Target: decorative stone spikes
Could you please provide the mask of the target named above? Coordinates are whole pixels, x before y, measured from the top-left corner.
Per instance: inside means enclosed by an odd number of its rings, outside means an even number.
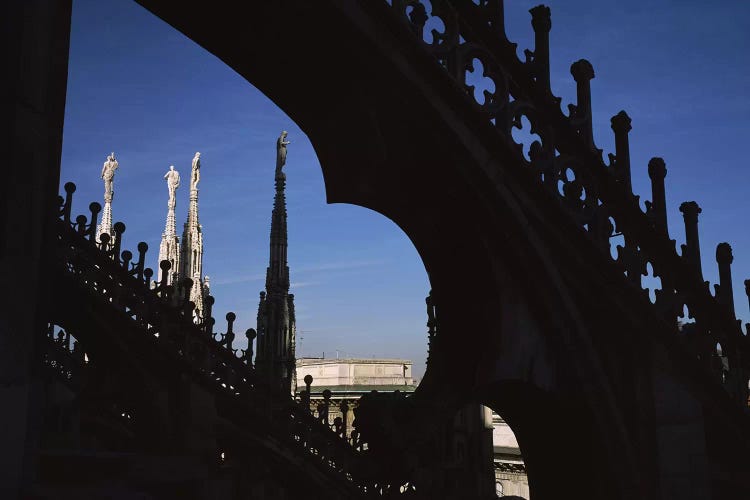
[[[651,180],[652,188],[652,201],[646,204],[648,213],[655,227],[664,234],[668,234],[666,206],[666,200],[664,180],[667,172],[664,160],[662,158],[654,157],[648,162],[648,173]]]
[[[577,105],[569,105],[572,122],[578,129],[580,134],[586,145],[590,148],[594,147],[592,124],[590,80],[595,77],[594,71],[590,62],[584,59],[581,59],[571,65],[570,71],[577,84]]]
[[[698,226],[698,215],[703,211],[694,200],[689,202],[684,202],[680,205],[679,209],[684,218],[686,239],[686,244],[682,245],[683,256],[699,280],[703,281],[700,253]]]
[[[548,92],[550,92],[549,40],[549,33],[551,29],[551,15],[549,6],[539,5],[529,10],[532,16],[531,24],[535,34],[535,45],[533,55],[533,73],[536,79],[537,84],[541,86]],[[499,10],[502,14],[502,5]]]
[[[615,153],[614,172],[616,177],[625,187],[629,193],[632,193],[631,175],[631,171],[628,134],[632,127],[630,118],[625,111],[621,111],[611,118],[611,127],[615,136]]]
[[[719,303],[721,303],[732,316],[735,317],[732,280],[731,273],[731,264],[733,261],[732,249],[728,242],[718,243],[716,250],[716,259],[719,270],[719,285],[715,286],[716,292],[716,297]]]

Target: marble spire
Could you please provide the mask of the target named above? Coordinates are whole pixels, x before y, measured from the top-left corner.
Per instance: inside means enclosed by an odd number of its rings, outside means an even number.
[[[204,286],[202,270],[203,244],[202,228],[199,222],[198,211],[198,184],[200,180],[200,153],[197,151],[192,161],[190,184],[190,194],[187,220],[184,225],[180,253],[179,274],[181,278],[186,277],[190,278],[193,282],[189,297],[195,306],[196,319],[202,317],[204,306]]]
[[[115,158],[114,151],[107,158],[103,165],[101,173],[101,177],[104,181],[105,192],[104,193],[104,206],[102,210],[101,220],[96,231],[96,242],[100,241],[100,236],[105,233],[114,237],[112,225],[112,210],[111,205],[114,193],[113,188],[113,183],[115,172],[119,167],[119,164]],[[115,241],[111,240],[112,244]]]
[[[287,256],[287,216],[285,196],[286,177],[282,169],[286,161],[287,133],[283,131],[277,141],[277,158],[275,174],[275,195],[271,221],[269,265],[267,269],[265,292],[261,292],[261,299],[258,312],[258,328],[256,366],[276,388],[283,392],[291,392],[294,383],[295,365],[295,342],[296,330],[294,310],[294,297],[289,292],[290,283]]]
[[[179,240],[176,233],[175,208],[176,206],[176,191],[180,184],[180,177],[178,171],[171,165],[169,171],[163,176],[166,181],[169,193],[168,206],[165,228],[162,237],[159,253],[159,263],[165,260],[171,262],[171,267],[167,277],[163,277],[161,267],[158,265],[158,279],[160,282],[165,279],[167,285],[173,284],[177,277],[180,267],[180,249]]]

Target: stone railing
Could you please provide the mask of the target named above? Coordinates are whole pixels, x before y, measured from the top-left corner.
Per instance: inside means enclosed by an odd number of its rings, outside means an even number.
[[[273,429],[281,433],[277,439],[301,450],[356,487],[362,494],[376,496],[395,491],[405,491],[404,487],[385,484],[378,480],[379,465],[371,461],[367,453],[367,445],[359,439],[356,431],[347,436],[345,420],[327,421],[328,411],[320,409],[317,417],[310,411],[309,400],[305,403],[303,390],[300,404],[288,396],[276,392],[258,376],[253,364],[253,341],[256,336],[254,329],[246,330],[247,350],[234,349],[234,313],[228,312],[226,333],[218,334],[213,332],[214,320],[211,316],[213,297],[208,297],[204,318],[194,319],[194,303],[188,300],[191,281],[183,278],[176,286],[152,281],[153,271],[145,266],[147,246],[144,242],[139,243],[137,260],[128,250],[120,251],[125,225],[120,222],[113,224],[114,235],[102,234],[96,242],[96,220],[101,208],[97,202],[89,205],[90,217],[80,215],[72,221],[71,214],[75,184],[68,183],[64,185],[65,197],[59,197],[58,263],[65,276],[87,291],[98,304],[123,314],[135,331],[164,356],[164,362],[179,363],[190,368],[184,370],[222,396],[231,398],[238,407],[250,412],[273,412]],[[45,365],[61,380],[72,388],[77,388],[77,375],[85,370],[85,341],[72,340],[68,332],[61,329],[56,336],[51,322],[45,341]],[[164,276],[168,276],[169,262],[160,263]]]
[[[713,296],[702,276],[697,221],[701,210],[695,202],[684,203],[679,207],[685,218],[686,242],[679,255],[668,233],[664,180],[666,175],[665,161],[652,157],[647,166],[652,185],[652,200],[645,202],[646,210],[639,208],[639,197],[632,192],[628,135],[632,121],[623,110],[610,119],[615,141],[615,154],[610,154],[606,164],[593,140],[590,81],[595,77],[592,65],[583,59],[573,63],[570,70],[577,87],[577,103],[569,105],[567,115],[561,111],[559,97],[554,96],[550,87],[549,34],[551,27],[550,9],[542,4],[530,10],[535,39],[534,50],[525,50],[525,61],[516,56],[516,45],[508,40],[504,28],[503,0],[389,0],[384,3],[396,19],[436,60],[461,91],[479,119],[495,130],[495,137],[515,158],[514,164],[535,182],[557,197],[561,206],[589,238],[580,238],[580,243],[593,244],[620,270],[627,281],[640,292],[645,302],[651,302],[668,326],[685,340],[685,344],[709,374],[722,384],[738,404],[747,406],[750,365],[750,346],[734,311],[730,265],[733,259],[730,244],[720,243],[716,252],[720,281]],[[642,282],[650,263],[652,282],[660,281],[660,287],[650,292]],[[514,139],[514,131],[522,130],[533,139],[522,145]],[[481,94],[466,80],[482,77],[486,87]],[[612,248],[612,238],[621,238],[622,244]],[[686,324],[678,323],[678,317],[696,320]],[[745,281],[746,288],[750,294],[750,281]]]

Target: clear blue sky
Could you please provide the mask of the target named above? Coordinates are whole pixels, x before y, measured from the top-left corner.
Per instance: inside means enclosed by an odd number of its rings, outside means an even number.
[[[173,163],[186,181],[195,151],[201,151],[200,218],[204,231],[204,272],[211,277],[218,329],[222,331],[225,312],[236,311],[238,332],[254,325],[259,291],[263,288],[267,262],[276,136],[285,128],[291,141],[287,163],[290,267],[297,308],[298,355],[334,355],[412,358],[416,375],[422,375],[426,346],[424,297],[429,288],[424,267],[409,240],[391,221],[367,209],[346,205],[327,205],[319,163],[305,134],[267,98],[213,56],[133,2],[122,0],[74,0],[61,180],[78,184],[76,213],[85,211],[89,201],[102,201],[103,186],[99,173],[109,151],[114,151],[121,166],[115,178],[114,219],[126,222],[125,247],[133,249],[140,240],[151,247],[149,265],[155,268],[166,211],[167,191],[163,175]],[[696,199],[703,209],[700,221],[705,278],[716,283],[715,244],[726,240],[734,249],[735,300],[740,317],[750,319],[742,281],[750,275],[750,236],[745,226],[749,212],[747,160],[745,155],[750,107],[747,91],[750,86],[750,2],[647,1],[552,1],[551,63],[553,91],[563,98],[563,106],[575,101],[575,85],[569,73],[570,64],[581,57],[591,60],[597,76],[592,83],[595,141],[606,153],[614,150],[609,118],[624,108],[634,121],[630,136],[634,191],[644,199],[651,198],[646,168],[649,157],[662,155],[667,163],[667,193],[670,234],[681,244],[685,238],[678,206],[683,201]],[[534,47],[528,10],[538,2],[508,1],[506,7],[507,33],[522,49]],[[185,220],[188,194],[185,181],[177,194],[178,232]]]

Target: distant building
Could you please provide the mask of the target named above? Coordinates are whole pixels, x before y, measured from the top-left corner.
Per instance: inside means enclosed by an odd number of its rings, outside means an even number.
[[[322,391],[325,387],[336,393],[346,392],[351,393],[368,392],[372,390],[387,391],[399,390],[408,392],[412,392],[415,387],[415,381],[412,377],[412,361],[403,359],[343,359],[303,358],[296,361],[297,384],[299,388],[304,388],[303,378],[308,374],[314,377],[314,391]]]
[[[507,423],[496,413],[487,408],[485,410],[491,413],[493,432],[493,442],[494,470],[497,496],[507,496],[512,495],[528,499],[530,494],[525,466],[517,440]]]
[[[305,390],[305,378],[308,374],[314,379],[310,389],[310,410],[316,415],[323,400],[325,392],[329,391],[328,421],[333,424],[337,417],[342,417],[341,405],[345,402],[348,408],[345,423],[347,436],[351,435],[355,407],[360,397],[374,390],[381,392],[398,392],[411,393],[416,389],[415,381],[412,377],[412,361],[402,359],[345,359],[303,358],[296,361],[296,393]]]

